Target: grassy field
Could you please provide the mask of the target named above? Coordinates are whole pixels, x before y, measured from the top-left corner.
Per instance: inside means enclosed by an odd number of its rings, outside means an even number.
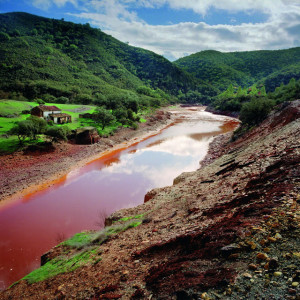
[[[10,153],[16,151],[20,147],[19,142],[16,136],[10,136],[7,134],[12,127],[18,122],[26,119],[31,115],[22,113],[24,111],[28,111],[39,104],[35,102],[27,102],[12,100],[0,100],[0,153]],[[53,103],[47,103],[44,105],[54,105],[61,109],[63,113],[66,113],[72,116],[72,123],[68,123],[67,126],[72,130],[82,127],[91,126],[96,128],[101,136],[108,136],[114,133],[118,127],[122,126],[122,124],[116,121],[107,126],[102,130],[101,126],[97,124],[92,120],[83,118],[79,118],[79,115],[85,113],[92,113],[96,110],[96,106],[88,105],[61,104]],[[150,108],[149,111],[139,112],[139,116],[150,114]],[[34,143],[33,141],[26,140],[23,146]],[[140,122],[146,122],[146,120],[141,117]]]
[[[19,142],[16,136],[8,136],[7,134],[10,129],[16,124],[14,123],[27,119],[31,114],[22,114],[22,111],[30,110],[39,104],[35,102],[27,102],[12,100],[0,100],[0,153],[9,153],[13,152],[19,148]],[[44,105],[54,105],[61,109],[63,113],[69,113],[72,117],[72,123],[68,124],[69,129],[74,129],[85,126],[94,126],[88,120],[79,118],[79,114],[84,113],[93,113],[96,108],[95,106],[81,105],[65,104],[47,103]],[[105,128],[107,132],[104,133],[109,134],[109,128]],[[29,142],[30,141],[25,141],[25,147]]]

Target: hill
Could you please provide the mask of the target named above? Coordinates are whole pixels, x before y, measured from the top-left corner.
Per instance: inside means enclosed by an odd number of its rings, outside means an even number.
[[[300,47],[285,50],[263,51],[253,51],[225,53],[211,50],[203,51],[197,53],[180,59],[175,62],[176,65],[191,73],[196,77],[224,91],[230,84],[245,87],[250,86],[258,81],[265,85],[267,92],[272,91],[282,83],[287,84],[291,78],[300,79]]]
[[[151,103],[151,98],[168,101],[179,94],[184,95],[188,92],[194,92],[198,95],[212,96],[216,94],[216,90],[207,84],[202,82],[173,64],[163,57],[152,52],[123,43],[106,34],[99,29],[91,28],[89,24],[80,24],[45,18],[25,13],[8,13],[0,15],[0,90],[2,90],[2,98],[25,98],[30,100],[41,96],[47,102],[57,102],[55,98],[66,97],[71,102],[88,104],[97,100],[104,102],[111,97],[137,97],[144,104]]]

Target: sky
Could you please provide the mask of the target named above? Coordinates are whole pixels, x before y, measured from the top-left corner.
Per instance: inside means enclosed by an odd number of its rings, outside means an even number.
[[[225,52],[240,51],[285,49],[300,46],[300,0],[30,0],[0,0],[0,13],[21,11],[51,18],[60,19],[77,23],[89,23],[93,27],[99,28],[106,33],[133,46],[141,47],[155,52],[164,56],[172,61],[181,57],[205,50],[211,49]]]

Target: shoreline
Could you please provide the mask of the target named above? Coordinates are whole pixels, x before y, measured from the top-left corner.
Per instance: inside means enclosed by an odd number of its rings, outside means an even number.
[[[21,151],[12,154],[0,156],[0,208],[7,205],[14,203],[22,197],[26,198],[45,189],[57,184],[64,182],[66,177],[69,173],[81,168],[109,154],[113,151],[120,151],[158,134],[163,130],[170,126],[174,123],[176,114],[171,112],[176,110],[166,108],[161,108],[152,115],[146,123],[141,124],[137,130],[126,128],[119,129],[114,135],[107,138],[102,138],[99,143],[90,145],[80,145],[72,144],[68,142],[64,143],[56,144],[56,150],[52,153],[25,155]],[[182,107],[177,107],[176,111],[180,111]]]

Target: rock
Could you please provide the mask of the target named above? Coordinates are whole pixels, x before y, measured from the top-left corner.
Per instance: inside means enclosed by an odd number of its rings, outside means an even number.
[[[276,233],[275,236],[276,239],[282,239],[282,236],[278,233]]]
[[[75,140],[76,138],[76,144],[93,144],[99,142],[100,138],[100,137],[96,128],[92,127],[84,127],[82,128],[78,128],[76,131],[76,135]]]
[[[245,278],[250,279],[252,278],[252,275],[248,273],[244,273],[241,275]]]
[[[294,287],[298,287],[299,283],[300,282],[292,282],[292,286]]]
[[[276,271],[278,272],[274,272],[273,274],[275,277],[279,277],[282,276],[282,272]]]
[[[258,258],[256,259],[264,260],[268,260],[269,258],[269,256],[267,254],[263,253],[258,253],[256,257]]]
[[[220,249],[222,254],[226,256],[230,256],[232,254],[239,252],[241,250],[239,245],[235,244],[231,244],[226,246],[225,246]]]
[[[206,292],[205,292],[201,294],[201,299],[207,300],[211,299],[210,298]]]
[[[291,287],[288,291],[289,294],[294,295],[298,292],[294,289],[291,289]]]
[[[236,259],[239,257],[239,253],[235,253],[231,254],[228,258],[229,259],[235,260]]]
[[[144,203],[145,203],[151,200],[157,193],[157,191],[153,190],[152,190],[148,192],[147,193],[144,197]]]
[[[257,265],[256,265],[253,263],[252,263],[248,265],[248,269],[251,270],[256,270],[258,268]]]
[[[269,269],[275,270],[273,269],[275,269],[279,266],[278,261],[276,258],[272,258],[268,263],[269,265]]]
[[[272,237],[268,237],[268,240],[271,242],[276,242],[278,240],[276,238]]]

